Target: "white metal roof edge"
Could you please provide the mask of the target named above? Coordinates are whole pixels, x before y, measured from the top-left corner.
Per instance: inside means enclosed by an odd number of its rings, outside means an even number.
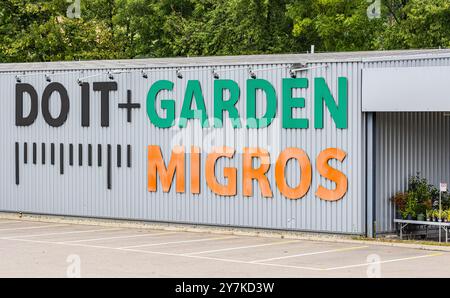
[[[298,63],[307,64],[359,62],[366,63],[399,60],[434,59],[450,58],[450,49],[434,49],[432,50],[411,50],[389,51],[349,52],[306,54],[287,54],[265,55],[234,56],[192,57],[160,58],[141,59],[111,60],[75,61],[47,62],[21,63],[8,63],[0,64],[0,73],[19,73],[26,72],[72,70],[73,71],[81,70],[110,69],[137,69],[172,68],[206,67],[217,66],[245,66],[277,64],[294,64]]]
[[[444,52],[446,53],[428,54],[423,54],[407,56],[389,56],[381,58],[365,58],[360,61],[362,62],[374,62],[395,61],[413,60],[426,59],[441,59],[450,58],[450,52]]]

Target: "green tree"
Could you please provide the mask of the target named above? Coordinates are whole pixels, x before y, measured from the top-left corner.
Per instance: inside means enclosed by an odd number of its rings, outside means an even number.
[[[0,49],[2,61],[13,62],[44,61],[90,59],[100,59],[117,58],[121,56],[111,36],[111,31],[107,22],[95,18],[89,19],[71,19],[66,16],[67,2],[63,0],[31,1],[20,0],[3,0],[0,5]]]
[[[446,0],[412,0],[394,1],[386,1],[385,5],[390,13],[391,19],[384,23],[384,30],[375,38],[375,48],[380,49],[397,49],[450,47],[450,1]]]
[[[13,62],[156,57],[287,53],[306,52],[314,44],[317,52],[450,47],[450,0],[382,0],[382,18],[368,19],[367,10],[371,3],[365,0],[81,0],[81,19],[67,18],[66,13],[69,3],[64,0],[1,0],[0,5],[0,62]]]
[[[289,14],[294,21],[293,35],[308,47],[314,43],[318,51],[342,51],[369,50],[374,48],[374,38],[380,32],[384,19],[369,19],[367,13],[368,3],[364,0],[296,0],[289,5]]]

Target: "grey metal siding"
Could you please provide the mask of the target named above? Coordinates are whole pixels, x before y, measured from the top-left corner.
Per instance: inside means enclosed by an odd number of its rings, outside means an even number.
[[[395,228],[392,221],[394,217],[394,207],[390,199],[395,193],[407,190],[407,183],[410,176],[418,174],[428,179],[432,185],[439,186],[439,182],[450,182],[450,158],[448,154],[448,149],[450,145],[450,118],[443,113],[434,113],[377,113],[377,134],[376,138],[377,148],[377,180],[377,231],[382,232],[392,232]]]
[[[210,68],[215,67],[220,71],[221,78],[235,80],[241,88],[241,99],[237,105],[242,118],[245,113],[245,83],[249,77],[244,65],[220,66],[184,67],[184,79],[177,79],[175,67],[160,68],[156,71],[151,69],[148,80],[141,77],[140,69],[130,69],[129,73],[116,74],[115,79],[118,83],[118,91],[111,97],[110,118],[111,127],[100,128],[100,96],[91,92],[91,128],[81,128],[80,88],[76,82],[80,76],[101,75],[85,81],[109,81],[104,70],[85,70],[83,74],[71,71],[56,71],[53,80],[65,84],[71,100],[69,117],[65,125],[59,128],[52,128],[44,122],[41,111],[34,125],[24,128],[14,127],[14,117],[15,79],[13,74],[3,73],[0,78],[3,102],[1,112],[1,187],[3,194],[0,203],[0,210],[64,215],[234,226],[356,234],[365,233],[364,151],[364,117],[361,111],[360,95],[361,91],[360,62],[343,63],[326,63],[328,68],[319,68],[301,73],[310,79],[310,88],[297,93],[306,97],[306,108],[296,111],[296,116],[310,118],[310,128],[303,130],[285,130],[273,123],[269,129],[252,130],[224,128],[222,138],[218,129],[194,129],[192,135],[185,130],[155,128],[150,122],[145,111],[147,91],[155,80],[167,79],[175,82],[176,108],[180,112],[186,80],[196,79],[201,81],[208,114],[213,115],[213,81]],[[167,164],[174,142],[180,137],[196,144],[209,143],[210,138],[214,138],[216,145],[222,144],[238,148],[233,161],[220,160],[216,173],[220,174],[224,166],[235,166],[238,170],[238,196],[229,198],[215,195],[208,188],[203,175],[201,188],[202,195],[191,195],[187,179],[185,194],[177,194],[173,186],[170,193],[163,193],[159,184],[157,193],[147,193],[147,145],[159,145]],[[243,197],[241,185],[242,146],[257,146],[270,150],[273,160],[287,147],[297,147],[307,151],[313,167],[313,181],[308,195],[298,200],[290,200],[282,197],[277,188],[274,177],[274,163],[268,175],[275,197],[271,199],[261,197],[259,187],[254,183],[254,196],[250,198]],[[337,129],[328,112],[325,113],[325,126],[323,130],[313,129],[313,77],[324,77],[333,93],[337,97],[337,79],[340,75],[348,78],[349,87],[348,130]],[[348,191],[344,198],[337,202],[322,201],[314,195],[319,183],[328,188],[335,188],[333,183],[318,175],[315,160],[319,152],[330,147],[337,147],[347,152],[347,158],[341,165],[333,160],[332,165],[347,175],[349,183]],[[258,78],[268,79],[276,88],[279,101],[277,119],[281,123],[281,79],[289,77],[288,64],[258,64],[253,69],[275,69],[257,72]],[[117,109],[117,103],[126,101],[127,89],[132,89],[134,100],[141,103],[142,109],[133,113],[133,123],[126,123],[125,112]],[[112,190],[106,190],[107,173],[105,166],[97,167],[97,144],[102,145],[103,163],[106,163],[107,145],[112,145]],[[15,185],[14,165],[15,142],[20,143],[20,156],[23,156],[23,143],[28,143],[29,164],[20,163],[20,186]],[[32,84],[37,90],[40,98],[47,83],[44,78],[45,72],[26,72],[23,82]],[[132,168],[127,168],[123,156],[121,169],[116,166],[116,145],[121,145],[123,153],[128,145],[132,145]],[[298,183],[300,174],[294,162],[289,168],[289,183]],[[64,175],[59,174],[59,157],[60,143],[64,148]],[[50,143],[54,143],[57,157],[54,166],[50,165]],[[41,165],[41,143],[46,143],[47,165]],[[78,144],[83,144],[83,166],[77,166]],[[37,165],[32,164],[31,148],[33,142],[37,143]],[[74,144],[74,166],[68,164],[69,144]],[[93,166],[87,166],[88,144],[93,146]],[[52,102],[52,111],[57,111],[57,100]],[[205,157],[202,153],[202,172],[204,176]],[[186,162],[186,176],[189,177],[190,165]],[[165,97],[175,95],[164,92]]]
[[[376,215],[376,227],[378,233],[389,233],[395,231],[395,227],[393,223],[394,213],[394,208],[390,199],[396,192],[406,190],[407,180],[410,175],[421,172],[423,176],[429,178],[434,184],[438,184],[440,179],[444,181],[449,181],[449,177],[446,172],[447,156],[442,146],[443,142],[448,142],[449,137],[446,122],[442,122],[443,126],[437,126],[436,122],[443,117],[443,113],[376,113]],[[387,61],[366,61],[362,63],[363,68],[412,67],[446,66],[450,66],[450,59],[446,57],[432,57],[425,59],[406,59],[402,59]],[[416,125],[420,120],[421,126]],[[433,96],[432,89],[429,96]],[[424,142],[424,138],[429,141]]]

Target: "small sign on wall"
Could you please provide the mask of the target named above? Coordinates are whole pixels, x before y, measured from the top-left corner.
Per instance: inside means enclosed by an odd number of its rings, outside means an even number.
[[[440,191],[442,192],[446,192],[448,188],[447,185],[447,183],[440,183]]]

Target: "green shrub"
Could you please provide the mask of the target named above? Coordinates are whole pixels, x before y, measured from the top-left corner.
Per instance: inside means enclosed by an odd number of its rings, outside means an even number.
[[[419,174],[412,176],[408,180],[408,191],[396,193],[391,199],[403,218],[410,216],[415,219],[420,214],[426,214],[427,218],[438,217],[438,213],[432,211],[438,209],[439,209],[439,198],[440,192],[438,188],[428,183],[427,179],[420,177]],[[450,209],[450,194],[446,192],[441,194],[442,208],[444,210]],[[445,218],[447,218],[449,214],[445,213]]]

